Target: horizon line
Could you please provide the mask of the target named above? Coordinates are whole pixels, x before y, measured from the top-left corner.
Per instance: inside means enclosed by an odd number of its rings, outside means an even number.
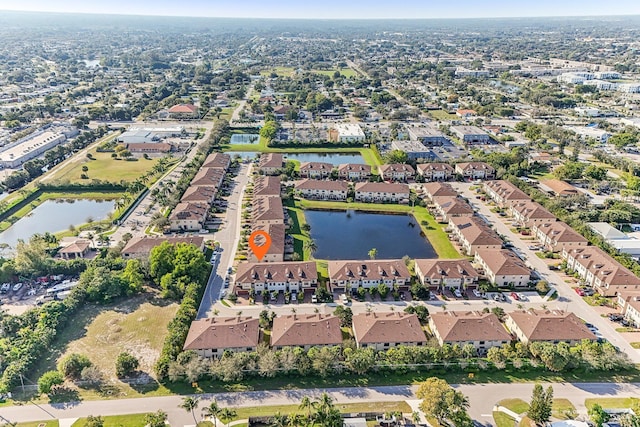
[[[418,18],[404,17],[385,18],[381,17],[349,18],[338,18],[290,17],[261,17],[239,16],[204,16],[161,14],[147,14],[106,12],[58,11],[36,10],[0,9],[0,12],[13,13],[38,14],[75,15],[109,16],[132,17],[148,17],[171,18],[212,19],[240,19],[263,20],[267,21],[272,20],[283,20],[294,21],[298,20],[313,21],[407,21],[434,20],[453,20],[504,19],[538,19],[542,18],[565,19],[590,18],[617,18],[640,17],[640,13],[635,13],[626,15],[616,14],[597,14],[575,15],[541,15],[531,16],[515,15],[493,16],[463,17],[422,17]]]

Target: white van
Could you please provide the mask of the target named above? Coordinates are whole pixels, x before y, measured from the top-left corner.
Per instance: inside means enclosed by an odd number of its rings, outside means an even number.
[[[41,305],[47,302],[52,301],[56,298],[52,295],[42,295],[38,297],[37,297],[35,301],[36,305]]]

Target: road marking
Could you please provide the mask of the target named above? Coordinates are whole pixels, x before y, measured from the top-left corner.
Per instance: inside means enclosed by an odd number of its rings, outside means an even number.
[[[484,417],[493,417],[493,415],[491,414],[482,414],[479,416]]]

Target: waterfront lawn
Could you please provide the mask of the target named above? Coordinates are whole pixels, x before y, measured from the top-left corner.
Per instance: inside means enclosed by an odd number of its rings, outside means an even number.
[[[113,416],[103,416],[102,418],[104,422],[104,427],[137,427],[145,425],[144,419],[147,414],[144,413],[142,414],[119,415]],[[85,418],[79,418],[71,427],[83,427],[86,425],[87,419]]]
[[[413,214],[434,249],[440,258],[451,259],[460,258],[460,255],[451,243],[444,229],[445,225],[437,223],[430,213],[423,207],[417,206],[413,208],[407,205],[387,204],[379,204],[352,202],[350,203],[342,202],[320,201],[301,199],[296,202],[296,206],[305,209],[348,210],[347,209],[371,212],[408,213]]]
[[[93,179],[117,183],[122,181],[131,182],[135,180],[152,169],[160,158],[152,158],[148,159],[140,158],[134,161],[120,160],[113,159],[110,152],[96,152],[97,147],[89,150],[94,159],[89,159],[86,157],[75,157],[71,159],[61,168],[52,175],[43,181],[49,183],[65,182],[86,184],[90,184]],[[82,179],[80,175],[84,173],[81,168],[86,165],[89,169],[86,173],[89,179]]]
[[[55,368],[58,359],[67,354],[78,353],[87,355],[95,366],[99,368],[107,380],[117,381],[115,374],[115,361],[118,354],[126,349],[140,360],[140,371],[153,374],[153,366],[161,350],[167,331],[167,325],[175,315],[178,305],[157,299],[154,294],[148,293],[102,306],[87,305],[71,318],[66,326],[57,336],[49,351],[41,357],[33,372],[33,377],[38,378],[42,373]]]
[[[311,255],[310,251],[304,249],[304,244],[311,239],[308,233],[304,232],[302,229],[303,225],[306,224],[306,220],[303,209],[298,206],[291,200],[285,201],[285,206],[292,221],[292,226],[289,233],[294,240],[294,252],[299,254],[301,260],[306,260],[310,259]]]

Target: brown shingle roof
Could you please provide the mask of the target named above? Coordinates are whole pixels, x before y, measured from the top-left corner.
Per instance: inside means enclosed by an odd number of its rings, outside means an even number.
[[[308,261],[306,262],[301,261],[299,262],[265,263],[240,263],[237,268],[236,279],[236,283],[253,283],[280,282],[317,281],[317,272],[316,263]]]
[[[409,279],[411,276],[403,260],[358,260],[354,261],[342,260],[336,261],[328,261],[328,267],[329,277],[331,281],[340,280],[393,280],[396,278],[402,278]]]
[[[279,153],[265,153],[261,155],[259,162],[259,168],[279,168],[283,167],[284,159],[283,154]]]
[[[464,238],[470,245],[477,246],[481,245],[486,246],[491,245],[501,247],[503,243],[502,239],[498,236],[494,230],[490,228],[488,224],[480,218],[474,216],[472,217],[454,217],[450,218],[450,223],[454,225],[460,232]]]
[[[281,182],[280,177],[276,176],[257,176],[254,180],[254,188],[253,192],[254,196],[280,196],[281,186]]]
[[[473,208],[465,201],[458,197],[452,196],[436,196],[432,198],[433,202],[439,206],[446,215],[472,215],[474,212]]]
[[[430,278],[439,278],[443,277],[452,278],[479,278],[479,274],[467,259],[415,259],[416,270],[417,268],[424,276]]]
[[[194,177],[190,184],[191,186],[204,185],[216,187],[216,188],[220,185],[224,178],[225,173],[223,169],[217,168],[201,168],[198,172]]]
[[[416,315],[401,312],[381,313],[362,313],[353,316],[353,327],[355,339],[358,344],[395,343],[426,343],[426,338]]]
[[[208,186],[189,186],[185,191],[181,199],[182,202],[195,202],[210,203],[214,199],[217,192],[216,187]]]
[[[355,192],[370,192],[391,193],[402,194],[404,193],[409,194],[409,187],[407,184],[399,183],[375,182],[360,182],[355,184]]]
[[[452,166],[446,163],[425,163],[423,164],[417,164],[417,168],[420,173],[431,172],[435,172],[444,171],[451,174],[455,171]]]
[[[230,163],[231,158],[229,154],[219,153],[216,152],[209,155],[205,160],[202,166],[204,168],[219,168],[226,169]]]
[[[458,196],[458,192],[448,183],[435,182],[428,183],[422,184],[425,190],[430,197],[443,196]]]
[[[342,345],[342,340],[341,323],[340,318],[332,315],[314,314],[303,314],[301,315],[281,315],[274,318],[271,336],[271,346],[275,347],[282,346],[303,346],[326,345]]]
[[[166,241],[172,244],[181,243],[192,244],[198,248],[202,248],[203,246],[204,238],[200,236],[186,237],[135,237],[128,241],[122,251],[122,254],[130,256],[137,255],[148,255],[152,249]]]
[[[415,172],[414,168],[410,165],[406,164],[386,164],[378,166],[378,168],[381,173],[384,174],[395,172],[403,172],[406,174],[414,174]]]
[[[254,197],[252,208],[253,209],[251,214],[252,222],[277,220],[280,221],[284,221],[284,212],[281,198],[278,196],[262,196],[258,197]]]
[[[430,318],[443,342],[490,341],[511,341],[511,336],[503,326],[496,315],[492,313],[468,312],[460,312],[450,311],[448,312],[435,312],[430,314]]]
[[[348,184],[343,181],[332,181],[320,180],[306,179],[300,181],[295,185],[296,189],[314,190],[339,191],[348,191]]]
[[[587,339],[594,340],[596,337],[575,314],[561,311],[541,311],[532,309],[528,311],[517,311],[509,313],[508,315],[522,332],[529,341],[569,341]]]
[[[573,186],[564,181],[556,179],[551,179],[547,180],[540,181],[541,183],[553,191],[556,195],[561,196],[574,195],[579,193],[577,189]]]
[[[499,276],[526,275],[530,275],[530,271],[522,260],[515,255],[512,251],[504,249],[477,249],[477,256],[483,260],[487,267],[494,275]]]
[[[248,317],[214,317],[195,321],[191,324],[183,349],[187,350],[224,349],[232,348],[253,348],[257,347],[259,340],[259,320]]]

